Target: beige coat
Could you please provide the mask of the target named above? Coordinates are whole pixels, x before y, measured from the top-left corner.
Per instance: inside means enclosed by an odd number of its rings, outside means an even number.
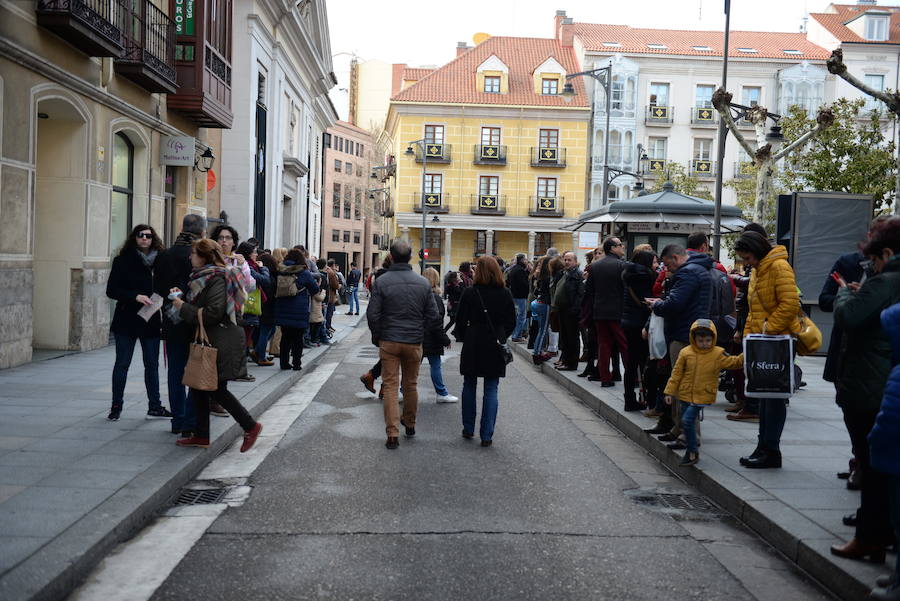
[[[323,288],[318,293],[312,296],[311,301],[310,314],[309,321],[311,324],[324,322],[323,303],[326,296],[326,292]]]

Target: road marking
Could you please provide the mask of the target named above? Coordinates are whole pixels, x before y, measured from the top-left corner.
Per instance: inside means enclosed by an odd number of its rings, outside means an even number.
[[[120,545],[93,570],[87,581],[69,596],[69,601],[147,601],[203,535],[209,527],[227,507],[242,504],[250,494],[251,488],[243,485],[280,441],[291,426],[309,405],[340,363],[335,361],[321,364],[298,382],[283,396],[261,415],[259,421],[264,424],[264,430],[251,451],[239,453],[241,438],[209,464],[188,487],[203,488],[202,481],[217,480],[233,484],[223,503],[204,505],[172,507],[130,541]],[[127,575],[127,586],[123,586],[123,575]]]

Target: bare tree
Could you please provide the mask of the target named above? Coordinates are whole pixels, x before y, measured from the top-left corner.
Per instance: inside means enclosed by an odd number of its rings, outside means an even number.
[[[843,61],[843,53],[841,49],[835,49],[826,64],[829,72],[840,77],[867,95],[884,103],[887,109],[897,117],[900,117],[900,91],[880,91],[870,87],[850,73]],[[893,209],[894,214],[900,214],[900,152],[898,152],[898,165],[896,178],[895,197]]]
[[[750,108],[744,117],[754,126],[756,135],[756,145],[755,149],[740,131],[732,115],[730,106],[732,94],[719,87],[713,95],[712,103],[725,123],[747,155],[753,157],[757,168],[756,197],[754,208],[754,221],[762,221],[766,206],[772,196],[772,182],[776,163],[791,152],[802,147],[834,122],[834,117],[830,108],[826,107],[819,110],[816,119],[816,126],[805,132],[794,141],[773,153],[772,145],[766,139],[766,120],[768,116],[767,109],[758,105]]]

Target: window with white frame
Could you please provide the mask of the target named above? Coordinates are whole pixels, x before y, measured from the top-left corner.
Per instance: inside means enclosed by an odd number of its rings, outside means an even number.
[[[425,173],[424,189],[426,194],[440,194],[442,191],[442,174],[438,173]]]
[[[746,86],[742,88],[741,104],[751,107],[757,106],[760,102],[761,88],[757,86]]]
[[[886,41],[888,38],[889,22],[889,17],[880,15],[867,15],[865,26],[865,38],[869,41]]]
[[[878,74],[865,74],[864,79],[864,83],[869,87],[876,91],[884,91],[884,75]],[[881,103],[873,97],[867,95],[865,107],[866,110],[879,110],[881,107]]]
[[[704,85],[697,85],[695,89],[695,107],[700,108],[712,108],[712,96],[715,86],[703,84]]]
[[[669,83],[659,83],[655,82],[650,84],[650,97],[649,102],[650,106],[669,106]]]
[[[484,76],[484,93],[500,93],[500,76]]]
[[[542,95],[558,95],[558,86],[559,80],[556,78],[542,78]]]
[[[648,157],[651,159],[665,160],[667,151],[667,138],[663,137],[651,137],[649,140]]]
[[[694,160],[701,160],[706,161],[711,160],[711,151],[713,140],[710,138],[695,138],[694,141],[693,156]]]

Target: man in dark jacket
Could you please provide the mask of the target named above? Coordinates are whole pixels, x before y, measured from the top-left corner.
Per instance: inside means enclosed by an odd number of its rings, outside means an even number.
[[[624,255],[624,246],[617,237],[606,238],[603,244],[604,258],[591,263],[584,296],[591,298],[593,303],[592,315],[595,328],[598,347],[597,363],[602,388],[614,386],[613,375],[609,369],[614,347],[618,348],[623,363],[627,363],[627,348],[625,335],[621,324],[624,300],[624,288],[622,277],[625,264],[622,259]]]
[[[349,290],[349,309],[347,313],[349,315],[359,315],[359,287],[362,275],[355,262],[351,262],[350,269],[346,279],[346,284]],[[356,308],[354,313],[354,303]]]
[[[417,381],[419,367],[422,357],[422,344],[426,330],[435,331],[436,335],[443,335],[441,319],[433,297],[430,284],[425,278],[413,272],[409,263],[412,253],[409,243],[404,240],[397,240],[392,245],[390,251],[393,263],[388,270],[375,281],[366,315],[373,343],[379,346],[382,369],[387,448],[396,449],[399,445],[399,426],[404,424],[406,436],[414,436],[418,401]],[[398,396],[401,374],[404,399],[404,409],[401,421],[399,413]]]
[[[561,371],[576,371],[578,367],[580,351],[580,334],[578,325],[584,288],[583,275],[579,267],[577,258],[574,252],[568,251],[563,256],[565,268],[556,287],[552,302],[552,311],[558,315],[559,329],[560,364],[555,368]]]
[[[517,253],[514,265],[507,271],[507,284],[510,290],[516,309],[516,328],[512,336],[512,342],[524,342],[523,331],[524,331],[527,311],[527,299],[529,292],[529,286],[526,255],[523,253]]]
[[[166,300],[163,310],[162,337],[166,342],[167,380],[170,409],[172,413],[172,431],[181,433],[185,436],[190,436],[196,426],[196,417],[189,389],[182,384],[183,373],[188,360],[189,344],[195,329],[184,320],[176,324],[171,321],[169,308],[172,301]],[[192,268],[190,258],[193,242],[203,237],[206,226],[205,217],[195,214],[185,214],[182,223],[182,229],[171,247],[159,254],[154,281],[156,292],[167,300],[170,289],[176,287],[182,290],[187,290]],[[211,413],[228,415],[222,407],[215,404],[210,408]]]
[[[837,259],[827,277],[818,299],[819,309],[828,312],[834,312],[834,303],[840,287],[831,275],[836,272],[847,284],[860,283],[865,272],[866,259],[859,251],[842,255]],[[829,382],[834,382],[838,367],[839,356],[841,349],[842,329],[835,324],[832,329],[823,375],[823,379]]]

